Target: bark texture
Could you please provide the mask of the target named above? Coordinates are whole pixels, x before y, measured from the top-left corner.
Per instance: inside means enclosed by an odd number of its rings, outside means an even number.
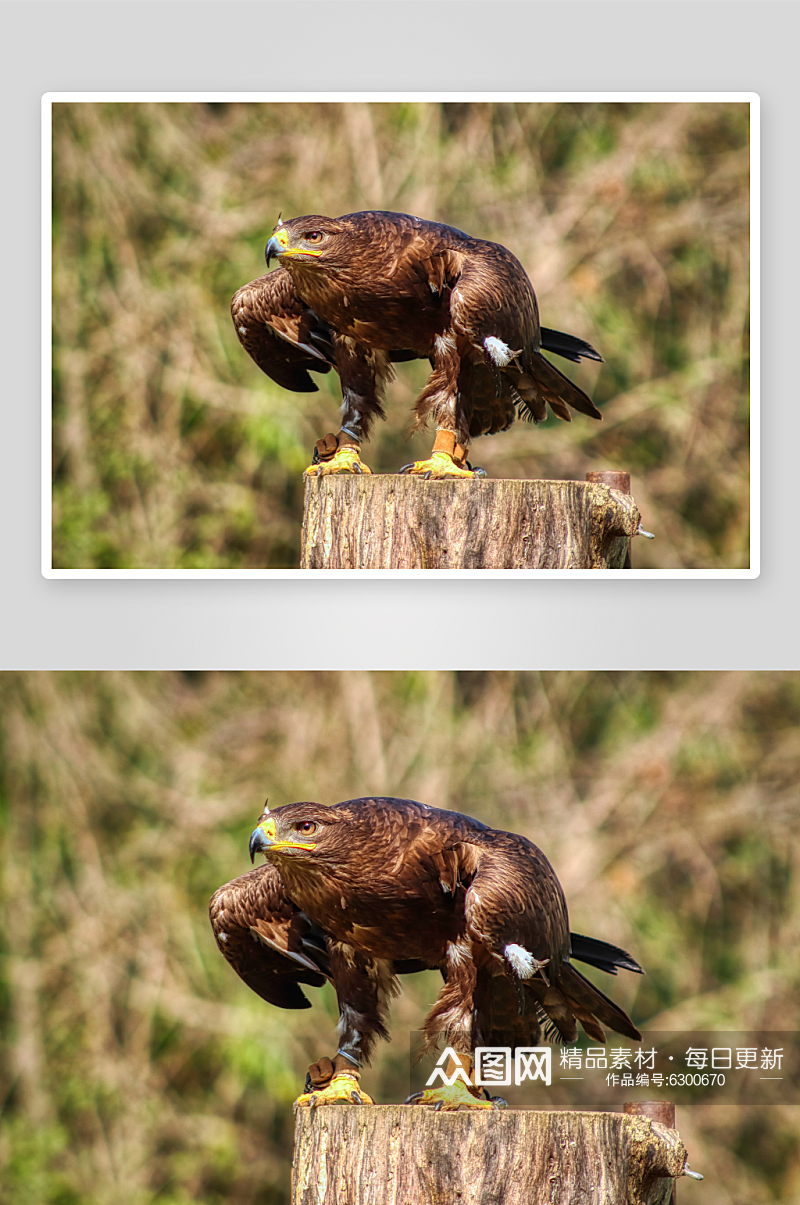
[[[491,1113],[435,1113],[419,1107],[390,1105],[369,1107],[343,1106],[297,1110],[291,1205],[539,1205],[668,1205],[675,1177],[682,1175],[687,1154],[676,1131],[642,1117],[630,1117],[622,1114],[509,1110]]]
[[[333,475],[306,479],[301,567],[312,569],[422,569],[623,568],[631,539],[641,519],[633,498],[602,483],[532,480],[431,480],[399,475]]]

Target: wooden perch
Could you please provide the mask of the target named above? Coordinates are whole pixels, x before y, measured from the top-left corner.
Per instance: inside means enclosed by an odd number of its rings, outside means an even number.
[[[330,475],[306,480],[301,567],[311,569],[561,569],[566,568],[623,569],[631,540],[639,525],[640,514],[631,496],[602,482],[476,479],[472,480],[424,480],[419,477],[395,475]]]
[[[644,1117],[616,1113],[509,1110],[475,1113],[436,1113],[421,1107],[396,1105],[359,1107],[342,1106],[297,1110],[291,1205],[540,1205],[668,1205],[675,1178],[683,1173],[687,1153],[676,1131]]]

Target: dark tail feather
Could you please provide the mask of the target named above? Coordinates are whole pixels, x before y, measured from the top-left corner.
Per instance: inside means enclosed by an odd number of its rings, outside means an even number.
[[[636,973],[645,974],[644,970],[632,956],[622,949],[600,940],[576,934],[570,934],[572,958],[616,976],[620,968]]]
[[[596,419],[602,419],[602,414],[587,395],[563,374],[543,356],[537,353],[532,358],[532,363],[529,372],[534,379],[544,397],[559,417],[568,417],[559,412],[558,402],[561,402],[561,411],[565,409],[564,403],[573,409]],[[524,398],[526,391],[518,386]],[[523,384],[525,380],[524,374],[522,380]]]
[[[540,333],[542,349],[559,355],[578,364],[582,357],[603,363],[603,359],[597,351],[589,344],[583,340],[565,333],[541,327]]]
[[[563,963],[561,969],[559,987],[588,1033],[599,1040],[604,1042],[604,1036],[597,1022],[603,1023],[615,1032],[622,1034],[636,1040],[641,1040],[641,1034],[624,1011],[606,996],[569,963]]]

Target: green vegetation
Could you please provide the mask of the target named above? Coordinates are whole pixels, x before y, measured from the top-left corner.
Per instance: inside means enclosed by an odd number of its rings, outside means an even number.
[[[290,395],[265,378],[240,348],[228,314],[234,289],[264,272],[263,248],[278,215],[380,208],[416,213],[506,244],[523,261],[538,293],[544,324],[588,338],[605,356],[605,364],[575,367],[576,377],[604,410],[602,425],[578,416],[570,426],[553,419],[536,429],[526,423],[475,444],[473,458],[494,476],[582,478],[588,469],[630,469],[635,496],[657,543],[636,542],[637,567],[740,567],[748,565],[749,508],[748,325],[749,148],[748,109],[744,104],[116,104],[54,105],[54,559],[57,567],[266,567],[298,564],[303,471],[316,438],[337,424],[339,397],[335,375],[321,378],[317,395]],[[391,472],[430,448],[425,434],[405,443],[412,403],[426,375],[426,365],[399,365],[387,415],[365,457],[376,471]]]
[[[290,1013],[269,1007],[239,981],[217,952],[207,920],[206,904],[215,887],[249,868],[246,842],[267,793],[273,805],[310,797],[328,803],[368,793],[390,793],[464,811],[492,824],[525,833],[546,851],[566,888],[573,929],[621,944],[643,962],[648,976],[615,979],[613,997],[649,1029],[797,1030],[800,1019],[798,789],[800,785],[800,679],[797,675],[624,673],[70,674],[0,676],[0,1205],[234,1205],[286,1205],[293,1126],[291,1107],[309,1062],[332,1050],[336,1013],[332,990],[312,991],[313,1009]],[[706,1174],[702,1205],[761,1205],[798,1199],[800,1106],[742,1106],[681,1107],[678,1121],[694,1167]],[[436,992],[436,975],[408,978],[368,1084],[379,1101],[403,1099],[408,1090],[408,1041]]]

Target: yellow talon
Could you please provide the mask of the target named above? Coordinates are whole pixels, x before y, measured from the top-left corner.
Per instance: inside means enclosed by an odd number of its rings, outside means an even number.
[[[299,1107],[309,1107],[314,1108],[326,1105],[360,1104],[369,1105],[374,1104],[374,1100],[359,1087],[358,1076],[344,1072],[336,1075],[325,1087],[301,1094],[294,1104],[294,1111]]]
[[[310,465],[305,471],[305,475],[311,477],[337,473],[371,474],[372,470],[360,460],[359,449],[353,445],[346,444],[338,448],[333,457]]]
[[[449,452],[440,450],[432,452],[428,460],[413,462],[400,469],[400,473],[412,475],[423,475],[426,479],[459,478],[467,478],[472,479],[486,474],[480,470],[475,471],[461,467]]]
[[[443,1084],[434,1088],[429,1088],[408,1098],[407,1103],[418,1105],[431,1106],[437,1111],[456,1111],[460,1109],[485,1109],[494,1110],[501,1107],[494,1102],[476,1097],[462,1080],[457,1080],[451,1085]]]

